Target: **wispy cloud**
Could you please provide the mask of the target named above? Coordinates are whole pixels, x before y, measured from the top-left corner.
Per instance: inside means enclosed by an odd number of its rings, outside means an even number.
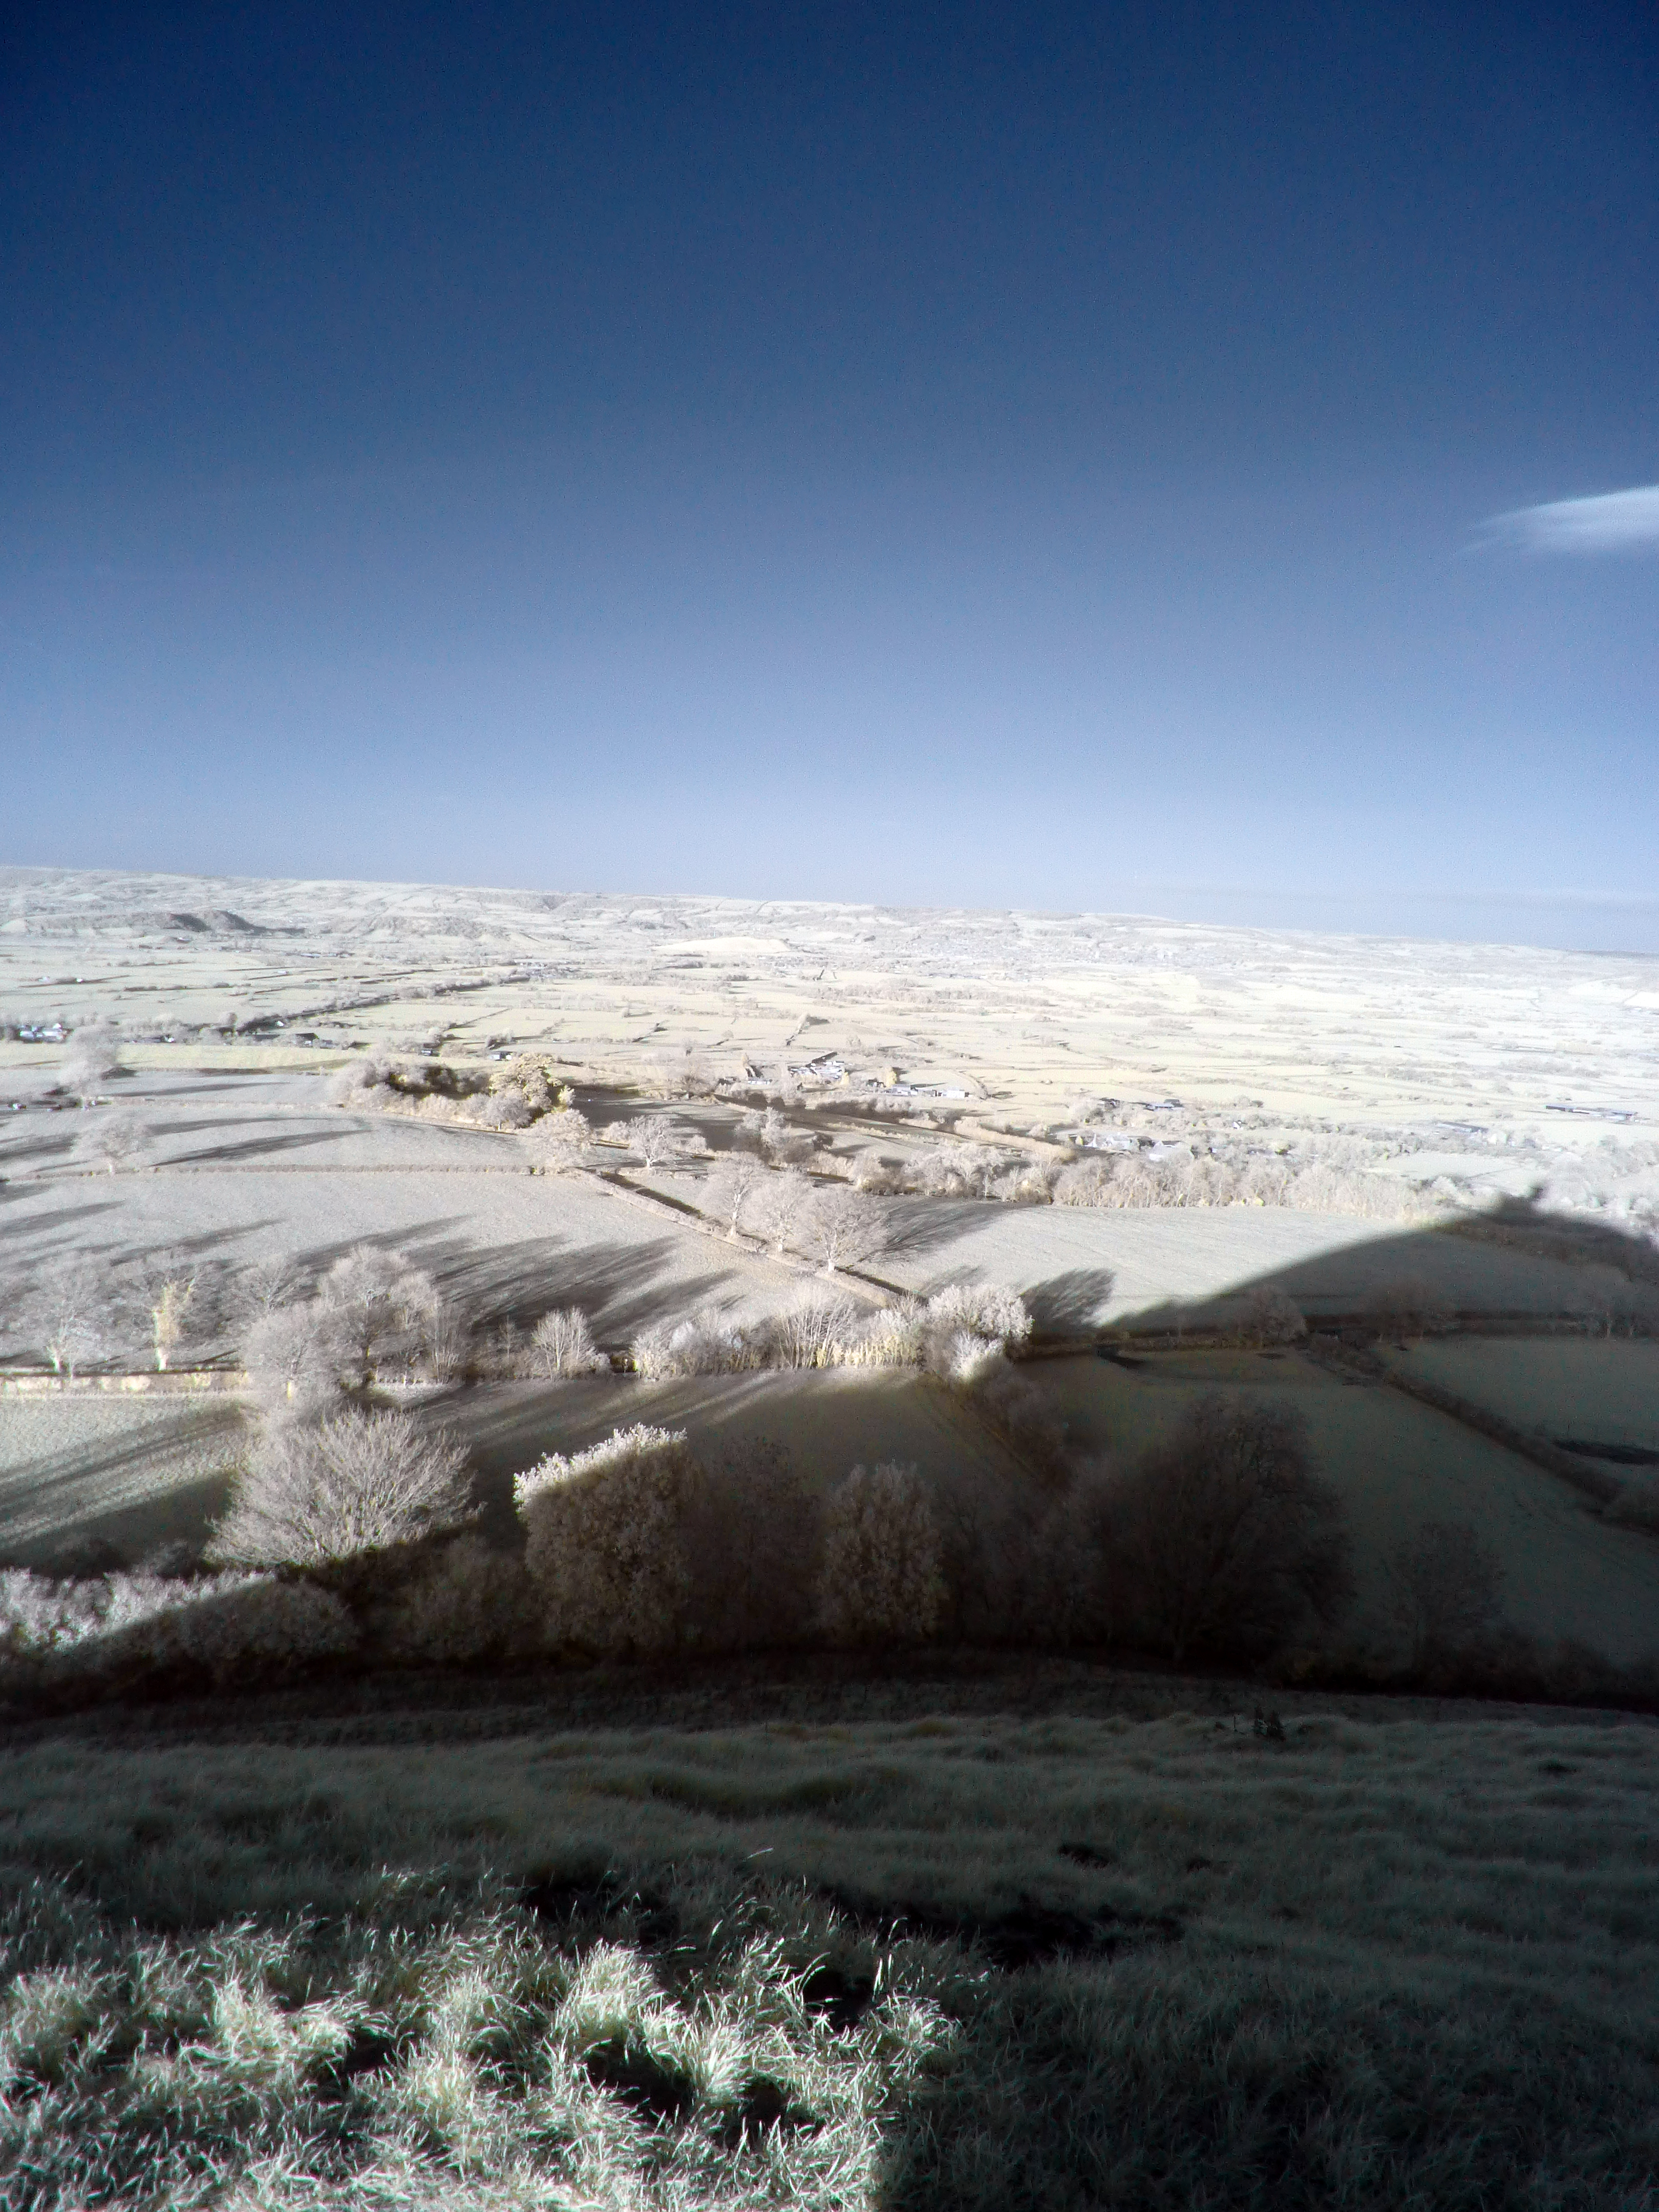
[[[1601,495],[1533,506],[1492,518],[1486,526],[1487,539],[1511,543],[1536,552],[1586,554],[1659,548],[1659,485],[1645,485]]]

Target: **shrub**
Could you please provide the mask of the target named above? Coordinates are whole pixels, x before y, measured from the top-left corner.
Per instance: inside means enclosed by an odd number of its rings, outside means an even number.
[[[586,1315],[578,1308],[555,1309],[541,1317],[532,1332],[531,1371],[547,1378],[568,1378],[609,1370],[610,1360],[595,1345]]]
[[[1308,1334],[1308,1323],[1299,1307],[1287,1293],[1263,1285],[1246,1293],[1239,1332],[1247,1341],[1263,1346],[1284,1345],[1296,1341]]]
[[[939,1528],[927,1488],[915,1465],[878,1463],[872,1473],[856,1466],[826,1500],[817,1588],[817,1616],[823,1632],[834,1642],[849,1644],[924,1641],[938,1626],[946,1600]]]
[[[526,1565],[542,1598],[548,1638],[555,1646],[621,1656],[672,1649],[681,1637],[690,1582],[680,1525],[694,1468],[684,1434],[637,1425],[570,1458],[554,1453],[514,1480],[514,1499],[526,1532]]]
[[[329,1104],[342,1106],[371,1103],[374,1094],[386,1088],[390,1073],[389,1064],[383,1060],[370,1058],[349,1063],[337,1070],[329,1080],[325,1094]]]
[[[950,1371],[964,1356],[957,1340],[966,1336],[987,1349],[1000,1350],[1011,1343],[1023,1342],[1032,1332],[1032,1316],[1018,1292],[994,1284],[961,1284],[948,1285],[927,1299],[924,1323],[930,1342],[941,1347],[938,1363],[942,1371]]]
[[[464,1534],[418,1561],[407,1578],[398,1583],[388,1607],[374,1620],[374,1639],[391,1658],[407,1664],[444,1667],[529,1656],[541,1643],[540,1608],[521,1557],[494,1549],[475,1535]]]
[[[217,1683],[258,1678],[344,1652],[355,1644],[357,1632],[339,1598],[308,1582],[236,1572],[186,1579],[118,1572],[88,1582],[57,1582],[21,1571],[0,1573],[0,1674],[52,1685],[81,1678],[122,1680],[184,1671],[206,1674]]]
[[[1428,1335],[1455,1330],[1457,1313],[1447,1297],[1419,1275],[1401,1275],[1377,1285],[1364,1300],[1364,1312],[1378,1334],[1387,1340],[1401,1344]]]
[[[1503,1571],[1496,1554],[1468,1522],[1431,1522],[1395,1548],[1389,1563],[1395,1619],[1407,1638],[1412,1668],[1415,1673],[1458,1657],[1490,1638],[1500,1620]]]
[[[1046,1476],[1064,1472],[1067,1464],[1065,1426],[1043,1395],[1008,1364],[1001,1347],[965,1333],[957,1339],[955,1364],[947,1372],[980,1414],[1003,1435],[1014,1451]]]
[[[228,1514],[213,1532],[210,1556],[226,1562],[255,1565],[318,1565],[410,1542],[459,1524],[470,1512],[470,1489],[462,1448],[446,1437],[420,1431],[404,1413],[352,1412],[337,1416],[313,1431],[289,1425],[269,1432],[258,1442],[251,1465],[238,1480]]]
[[[851,1297],[806,1293],[772,1319],[766,1332],[766,1364],[800,1368],[828,1367],[855,1363],[856,1348],[866,1340],[872,1318]]]
[[[1144,1638],[1178,1662],[1199,1654],[1257,1656],[1272,1651],[1312,1614],[1322,1622],[1334,1619],[1351,1594],[1347,1543],[1336,1492],[1310,1469],[1300,1420],[1286,1411],[1212,1393],[1182,1420],[1170,1441],[1118,1481],[1114,1499],[1117,1557],[1126,1573],[1126,1611]]]
[[[712,1310],[704,1310],[677,1322],[663,1322],[643,1331],[630,1346],[630,1357],[636,1372],[651,1380],[741,1370],[764,1364],[745,1331]]]
[[[692,1589],[690,1635],[699,1648],[718,1650],[765,1649],[799,1642],[810,1632],[816,1514],[787,1448],[768,1438],[740,1440],[714,1467],[693,1468],[684,1530]]]

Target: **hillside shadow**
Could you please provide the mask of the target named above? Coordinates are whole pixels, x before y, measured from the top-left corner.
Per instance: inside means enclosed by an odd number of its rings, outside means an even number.
[[[1553,1212],[1531,1199],[1505,1199],[1484,1213],[1379,1236],[1365,1236],[1358,1221],[1352,1243],[1246,1276],[1211,1295],[1192,1299],[1167,1298],[1117,1316],[1116,1326],[1137,1332],[1226,1329],[1239,1326],[1252,1297],[1267,1291],[1284,1294],[1315,1324],[1365,1319],[1379,1300],[1407,1285],[1432,1291],[1463,1323],[1599,1318],[1605,1327],[1659,1326],[1659,1251],[1645,1236],[1605,1222]],[[1046,1285],[1029,1295],[1041,1301]]]

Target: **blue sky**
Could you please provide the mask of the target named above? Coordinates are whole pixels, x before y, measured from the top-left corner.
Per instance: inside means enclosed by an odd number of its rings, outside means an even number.
[[[351,6],[11,11],[0,49],[0,856],[16,861],[1156,912],[1659,950],[1659,20],[1646,8]]]

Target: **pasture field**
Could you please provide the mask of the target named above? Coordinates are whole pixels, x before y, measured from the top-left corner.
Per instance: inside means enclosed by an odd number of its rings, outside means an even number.
[[[855,1088],[890,1075],[963,1092],[973,1110],[1054,1120],[1082,1093],[1160,1105],[1171,1098],[1230,1121],[1256,1112],[1363,1127],[1415,1126],[1440,1149],[1492,1128],[1536,1139],[1547,1157],[1595,1145],[1614,1111],[1650,1135],[1659,1123],[1653,1043],[1659,1008],[1650,960],[1180,924],[1144,916],[933,911],[682,896],[618,897],[408,884],[280,883],[86,871],[0,869],[0,1000],[27,1022],[81,1021],[95,1011],[155,1037],[238,1018],[238,1039],[295,1063],[301,1035],[322,1048],[405,1051],[438,1033],[454,1053],[480,1055],[507,1042],[549,1051],[610,1080],[696,1058],[768,1068],[833,1052]],[[150,1044],[158,1058],[198,1053],[189,1045]],[[1553,1110],[1565,1103],[1592,1117],[1575,1126]]]
[[[1496,1554],[1504,1571],[1505,1611],[1514,1625],[1540,1638],[1571,1638],[1625,1665],[1659,1651],[1659,1540],[1603,1520],[1565,1483],[1447,1416],[1385,1386],[1340,1378],[1297,1352],[1194,1352],[1130,1355],[1130,1364],[1087,1356],[1033,1363],[1027,1371],[1053,1399],[1078,1449],[1128,1458],[1164,1439],[1194,1400],[1212,1389],[1239,1390],[1292,1407],[1305,1423],[1314,1465],[1339,1490],[1352,1536],[1358,1592],[1355,1626],[1387,1606],[1389,1554],[1430,1521],[1470,1522]]]
[[[229,1497],[230,1468],[246,1445],[247,1426],[241,1407],[232,1399],[94,1397],[79,1395],[0,1399],[0,1563],[60,1569],[76,1562],[135,1565],[163,1548],[181,1546],[193,1553]]]
[[[823,1489],[857,1463],[898,1457],[957,1493],[969,1490],[982,1510],[1014,1510],[1029,1478],[996,1439],[937,1380],[913,1371],[844,1370],[738,1374],[662,1382],[607,1376],[561,1383],[501,1382],[422,1395],[409,1401],[418,1419],[452,1431],[465,1446],[484,1535],[516,1547],[521,1534],[513,1506],[511,1479],[550,1451],[574,1453],[636,1421],[687,1431],[695,1450],[713,1462],[760,1438],[784,1443],[809,1488]],[[96,1549],[131,1567],[166,1545],[199,1547],[228,1495],[229,1465],[251,1441],[251,1423],[234,1400],[54,1395],[0,1400],[0,1563],[52,1566]]]
[[[1650,1341],[1571,1338],[1506,1340],[1469,1337],[1424,1342],[1387,1355],[1401,1364],[1523,1427],[1538,1428],[1554,1439],[1605,1442],[1659,1452],[1659,1345]]]
[[[196,2207],[762,2207],[1000,2212],[1007,2206],[1433,2206],[1444,2212],[1650,2207],[1659,2189],[1659,1733],[1651,1723],[1291,1697],[1264,1736],[1226,1686],[1101,1678],[1068,1710],[1023,1718],[917,1680],[901,1717],[799,1719],[683,1729],[637,1718],[571,1728],[556,1711],[410,1712],[307,1717],[293,1705],[158,1719],[148,1738],[88,1723],[37,1730],[0,1753],[0,1879],[9,2000],[0,2039],[9,2203]]]
[[[1066,1206],[1012,1207],[968,1202],[933,1204],[909,1200],[895,1206],[902,1220],[896,1252],[883,1258],[880,1272],[908,1289],[931,1291],[949,1279],[983,1277],[1021,1290],[1044,1325],[1062,1333],[1117,1327],[1225,1327],[1236,1320],[1242,1294],[1259,1285],[1285,1291],[1309,1315],[1354,1313],[1380,1288],[1407,1275],[1422,1280],[1463,1311],[1572,1312],[1583,1300],[1579,1271],[1559,1261],[1422,1229],[1405,1232],[1351,1218],[1262,1206],[1102,1211]]]

